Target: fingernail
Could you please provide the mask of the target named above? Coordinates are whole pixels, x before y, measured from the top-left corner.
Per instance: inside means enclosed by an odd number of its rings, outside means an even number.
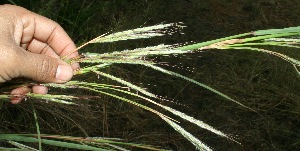
[[[59,82],[66,82],[71,79],[73,75],[73,71],[71,67],[66,65],[59,65],[56,72],[56,78],[58,81]]]

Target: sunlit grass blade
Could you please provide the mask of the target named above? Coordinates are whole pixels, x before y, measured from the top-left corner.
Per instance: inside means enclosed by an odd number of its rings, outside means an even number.
[[[155,110],[151,108],[146,106],[134,101],[128,99],[124,97],[123,97],[110,93],[95,89],[94,89],[90,87],[82,86],[77,86],[80,88],[88,90],[102,94],[118,99],[126,102],[137,106],[149,111],[156,114],[160,116],[163,116],[169,119],[172,119],[173,121],[173,119]]]
[[[29,98],[40,99],[45,100],[49,102],[53,102],[58,103],[70,105],[74,105],[77,103],[72,102],[72,100],[77,99],[78,99],[77,97],[69,95],[63,95],[47,94],[39,94],[33,93],[30,93],[26,94],[26,97]]]
[[[300,43],[300,37],[296,38],[295,37],[293,38],[271,38],[264,40],[266,41],[270,41],[283,42]]]
[[[106,73],[94,70],[93,72],[95,72],[95,73],[108,78],[112,80],[116,81],[133,89],[138,91],[150,97],[156,98],[156,95],[152,93],[151,93],[144,89],[131,83],[126,81],[122,79]]]
[[[178,132],[188,140],[195,146],[197,150],[204,151],[211,151],[213,150],[201,141],[188,132],[180,126],[172,121],[164,117],[160,117],[164,120]]]
[[[103,59],[94,57],[92,58],[87,58],[79,62],[82,63],[102,63],[115,64],[113,63],[118,64],[154,64],[153,62],[149,61],[145,61],[137,59],[133,59],[119,58],[115,57],[117,58],[107,59],[109,58]]]

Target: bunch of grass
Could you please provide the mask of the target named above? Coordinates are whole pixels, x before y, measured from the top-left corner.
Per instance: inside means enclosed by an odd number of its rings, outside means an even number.
[[[66,62],[71,63],[77,62],[83,64],[82,68],[76,71],[75,76],[92,73],[119,83],[118,85],[97,82],[87,82],[80,80],[72,80],[64,84],[44,83],[43,85],[52,88],[65,90],[80,89],[93,92],[98,95],[105,95],[126,102],[144,109],[153,113],[158,116],[172,127],[195,146],[199,150],[212,150],[210,147],[183,128],[175,117],[180,118],[227,139],[239,143],[234,137],[221,131],[216,129],[200,120],[194,118],[178,110],[165,105],[161,104],[162,98],[142,87],[118,77],[105,72],[104,68],[109,68],[116,64],[140,65],[162,73],[182,79],[195,84],[219,95],[226,99],[255,112],[257,112],[215,89],[176,72],[168,70],[162,67],[160,62],[153,61],[150,57],[157,56],[179,55],[189,53],[197,55],[197,52],[213,49],[230,50],[246,50],[263,52],[280,58],[292,64],[299,75],[298,67],[300,66],[299,61],[284,54],[269,50],[262,47],[270,45],[274,46],[299,48],[300,39],[299,41],[300,27],[289,27],[291,28],[279,29],[260,30],[200,43],[181,45],[177,44],[173,45],[168,45],[162,44],[129,50],[125,50],[103,53],[83,53],[78,57],[70,59],[65,59],[68,55],[62,58],[66,60]],[[36,121],[37,135],[5,134],[1,135],[0,140],[4,140],[13,145],[20,149],[34,150],[33,148],[19,143],[28,140],[27,142],[38,142],[40,151],[42,148],[42,143],[50,145],[57,144],[62,147],[72,148],[97,150],[116,149],[122,150],[127,144],[104,139],[99,142],[99,139],[69,137],[40,134],[38,122],[38,117],[34,113]],[[184,27],[182,23],[172,23],[168,24],[159,24],[154,26],[144,27],[109,34],[109,33],[104,34],[86,43],[74,50],[77,51],[92,43],[108,43],[120,41],[128,41],[138,39],[152,38],[158,36],[171,35],[176,32],[180,32]],[[27,99],[42,100],[68,105],[79,105],[74,100],[78,99],[82,100],[91,98],[70,93],[58,95],[54,94],[41,95],[30,93],[23,96]],[[22,81],[14,84],[12,87],[24,86],[31,86],[41,83],[30,83]],[[156,148],[150,146],[134,144],[128,144],[135,147],[139,147],[156,150]],[[149,103],[161,108],[171,114],[162,113],[155,108],[149,106]],[[1,100],[9,100],[10,94],[0,94]],[[128,90],[123,90],[125,86]],[[146,101],[146,103],[138,100]]]

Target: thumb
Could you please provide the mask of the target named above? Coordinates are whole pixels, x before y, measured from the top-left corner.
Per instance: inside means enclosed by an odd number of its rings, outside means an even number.
[[[39,82],[40,82],[63,83],[68,81],[72,78],[73,74],[73,70],[69,64],[58,58],[54,58],[46,55],[27,52],[23,56],[22,64],[19,68],[19,72],[21,77],[24,77],[32,79]]]

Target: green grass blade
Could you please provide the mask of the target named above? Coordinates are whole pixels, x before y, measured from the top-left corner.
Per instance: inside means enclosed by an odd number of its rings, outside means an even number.
[[[114,146],[113,148],[117,147],[117,145],[127,146],[131,148],[133,147],[137,148],[153,150],[161,150],[149,145],[139,144],[132,143],[122,142],[122,139],[115,138],[97,137],[85,137],[87,138],[79,137],[68,136],[54,135],[50,135],[42,134],[42,137],[45,138],[61,139],[61,140],[78,142],[78,141],[82,143],[98,145],[103,146],[109,146],[109,148],[112,144]],[[35,135],[27,135],[30,136],[37,136]]]
[[[254,41],[263,40],[272,38],[285,37],[291,36],[298,35],[300,34],[300,32],[296,33],[290,32],[292,33],[287,33],[283,32],[283,33],[270,34],[258,36],[248,38],[244,38],[242,41],[245,43],[247,42]]]
[[[33,113],[36,126],[37,136],[38,138],[39,150],[42,151],[42,143],[41,138],[40,129],[37,116],[36,111],[32,102],[31,100],[30,103],[31,104]]]
[[[220,47],[220,49],[226,49],[226,47],[240,47],[255,46],[269,46],[267,45],[272,46],[284,47],[295,48],[300,49],[300,46],[289,44],[289,42],[259,42],[255,43],[245,43],[237,44],[229,45],[225,47]]]
[[[85,144],[80,144],[68,142],[56,141],[58,140],[41,139],[41,142],[48,145],[61,147],[73,149],[94,150],[92,151],[107,151],[109,150],[99,148],[97,147],[89,146]],[[40,141],[37,139],[32,137],[28,137],[15,134],[0,134],[0,140],[5,140],[9,141],[10,140],[22,142],[34,143],[38,143]]]
[[[241,34],[227,37],[218,39],[205,42],[198,43],[194,44],[187,45],[185,46],[177,47],[177,49],[185,51],[187,50],[191,50],[200,49],[202,47],[203,47],[216,43],[221,42],[227,40],[235,39],[236,38],[243,37],[249,35],[251,35],[251,33],[243,33],[245,34]]]
[[[31,151],[33,150],[24,149],[16,148],[12,148],[0,147],[0,150],[3,151]]]
[[[273,34],[288,33],[298,33],[299,35],[300,31],[300,26],[296,26],[298,27],[292,27],[280,29],[272,29],[262,30],[258,30],[253,32],[254,35],[266,35]]]

